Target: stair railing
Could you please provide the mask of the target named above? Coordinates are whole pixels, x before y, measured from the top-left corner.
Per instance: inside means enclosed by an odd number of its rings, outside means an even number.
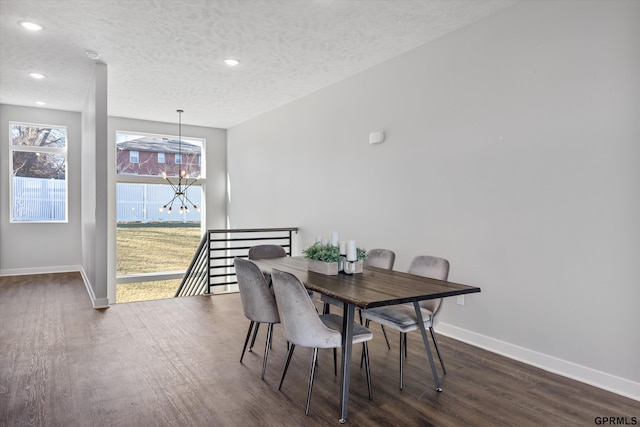
[[[237,283],[233,261],[235,257],[247,258],[249,248],[259,244],[276,244],[282,246],[288,255],[292,254],[293,233],[298,231],[297,227],[290,228],[224,229],[207,230],[200,242],[195,254],[175,294],[176,297],[206,294],[211,294],[211,287],[224,286],[229,287]]]

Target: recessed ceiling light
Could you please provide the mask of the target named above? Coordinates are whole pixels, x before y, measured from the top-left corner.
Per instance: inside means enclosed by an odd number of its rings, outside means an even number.
[[[99,60],[100,58],[100,54],[96,52],[91,50],[87,50],[86,53],[87,57],[92,60],[95,61]]]
[[[42,106],[46,105],[47,103],[43,101],[35,101],[35,104]]]
[[[29,74],[32,78],[37,79],[41,79],[45,78],[45,75],[40,73],[39,73],[34,72]]]
[[[231,58],[227,59],[224,60],[224,61],[227,65],[231,66],[235,66],[239,65],[239,61],[235,59]]]
[[[36,23],[26,21],[22,21],[18,23],[24,28],[31,31],[39,31],[43,29],[44,28],[40,25]]]

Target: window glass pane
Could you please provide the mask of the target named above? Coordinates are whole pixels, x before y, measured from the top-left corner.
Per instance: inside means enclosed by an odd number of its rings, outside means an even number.
[[[66,162],[64,154],[43,153],[35,152],[23,152],[15,151],[13,155],[12,200],[12,221],[38,221],[42,222],[57,221],[66,221],[67,203]]]
[[[13,123],[11,125],[11,144],[14,146],[35,147],[66,148],[66,128],[62,127],[51,127],[36,125]]]
[[[116,165],[118,174],[153,176],[160,176],[163,172],[170,177],[179,177],[180,170],[184,170],[185,174],[195,178],[202,174],[200,158],[204,144],[204,139],[183,137],[179,142],[177,137],[171,136],[157,135],[118,131],[116,135],[117,155]],[[138,163],[133,162],[130,152],[139,152]]]
[[[116,219],[117,223],[126,222],[193,222],[200,223],[202,214],[192,207],[194,206],[201,207],[202,191],[200,186],[192,186],[186,190],[185,195],[191,203],[186,206],[190,209],[180,214],[180,202],[176,199],[173,203],[173,208],[170,214],[167,209],[171,207],[170,201],[175,196],[175,192],[169,184],[152,184],[118,183],[116,197]],[[160,213],[160,208],[166,205],[168,207]]]
[[[130,151],[130,163],[139,163],[139,153],[136,151]]]
[[[128,275],[133,274],[178,271],[183,271],[187,269],[200,241],[200,223],[167,222],[163,223],[122,223],[118,222],[116,230],[117,242],[117,275]]]

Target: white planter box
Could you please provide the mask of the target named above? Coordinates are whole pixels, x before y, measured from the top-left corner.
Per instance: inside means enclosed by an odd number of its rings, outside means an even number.
[[[338,263],[336,262],[329,263],[315,260],[308,259],[308,271],[310,271],[326,275],[338,275]]]

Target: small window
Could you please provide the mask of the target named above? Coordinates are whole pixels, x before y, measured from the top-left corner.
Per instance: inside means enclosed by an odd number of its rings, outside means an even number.
[[[158,153],[158,163],[160,164],[164,164],[165,162],[165,153]]]
[[[134,164],[138,164],[139,162],[139,152],[137,151],[130,151],[129,154],[130,159],[130,163]]]
[[[11,141],[9,158],[11,174],[11,222],[67,222],[68,189],[67,180],[67,127],[19,123],[10,122]]]
[[[182,164],[182,155],[177,153],[175,155],[175,164]]]

